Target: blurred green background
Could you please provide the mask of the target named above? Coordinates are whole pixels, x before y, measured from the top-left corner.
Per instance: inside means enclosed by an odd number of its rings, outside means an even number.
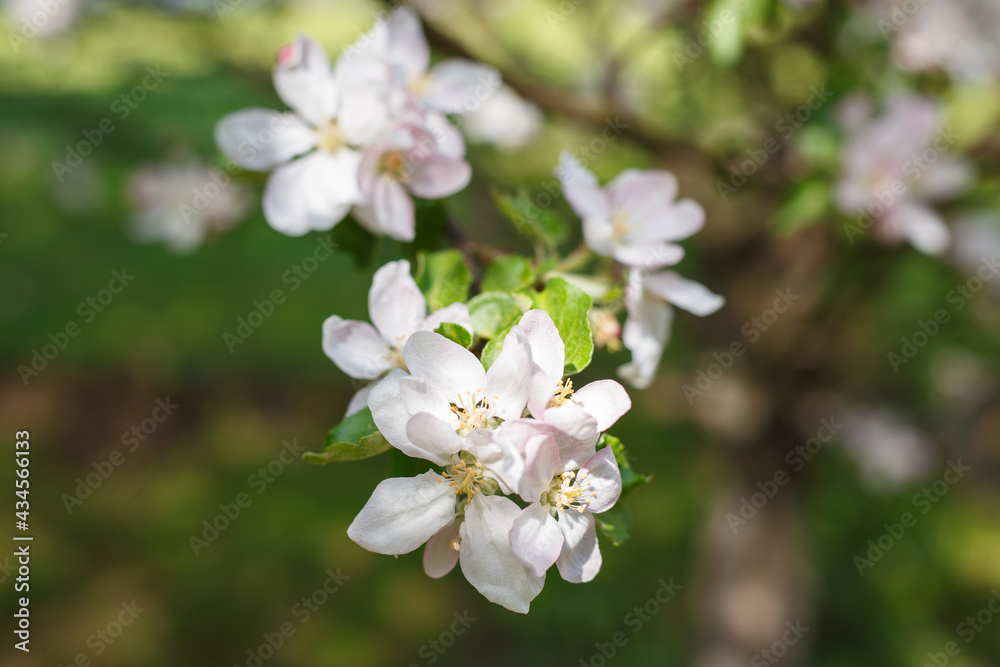
[[[810,628],[779,659],[785,664],[923,666],[951,640],[962,650],[948,665],[1000,665],[1000,614],[967,644],[956,626],[985,607],[1000,584],[1000,428],[998,284],[984,290],[896,374],[885,360],[975,270],[909,249],[847,243],[828,200],[839,143],[831,100],[735,198],[723,202],[715,184],[819,84],[836,94],[897,88],[905,78],[886,64],[886,44],[859,41],[848,29],[860,4],[822,3],[798,11],[776,2],[753,3],[758,16],[679,71],[673,56],[722,4],[529,1],[425,4],[430,24],[473,54],[517,74],[522,90],[572,91],[585,104],[566,110],[540,99],[546,122],[536,140],[520,151],[470,145],[474,184],[446,204],[469,237],[505,248],[522,248],[489,202],[491,191],[550,182],[558,151],[588,144],[600,129],[607,90],[643,122],[588,164],[603,181],[628,167],[666,167],[677,173],[682,193],[706,206],[708,223],[681,268],[729,300],[723,312],[702,321],[679,313],[658,383],[645,392],[631,391],[635,407],[613,430],[628,446],[635,468],[656,478],[630,498],[634,537],[618,549],[603,541],[604,569],[590,585],[568,585],[553,571],[527,617],[510,613],[484,600],[456,570],[440,581],[423,575],[419,551],[396,559],[366,552],[348,539],[345,529],[389,467],[387,458],[323,467],[279,463],[284,441],[318,450],[355,389],[320,350],[320,323],[331,314],[364,321],[371,273],[386,260],[414,256],[415,247],[360,237],[350,220],[331,233],[345,247],[292,292],[281,277],[316,249],[318,236],[288,239],[266,226],[258,206],[263,177],[246,173],[251,211],[236,228],[187,255],[131,240],[125,182],[137,167],[181,154],[222,166],[211,136],[217,119],[244,106],[281,107],[269,80],[274,51],[303,31],[335,54],[370,26],[381,6],[364,2],[234,3],[221,17],[216,5],[84,4],[71,31],[0,50],[0,360],[0,422],[5,443],[21,428],[32,432],[32,652],[14,652],[9,632],[0,653],[3,665],[71,665],[81,653],[95,665],[250,665],[265,636],[289,621],[296,631],[263,665],[601,665],[617,631],[625,633],[609,665],[774,665],[761,651],[780,641],[786,622]],[[863,448],[900,436],[890,431],[845,448],[841,433],[798,473],[784,463],[785,453],[814,436],[823,416],[843,419],[866,405],[883,407],[924,435],[925,448],[889,451],[889,467],[924,456],[920,471],[893,485],[866,479]],[[933,75],[905,84],[942,98],[980,175],[967,203],[980,210],[997,211],[997,84],[958,84]],[[784,287],[803,298],[691,407],[682,392],[767,307]],[[149,65],[170,73],[62,182],[50,166],[144,76]],[[289,299],[231,353],[222,336],[278,287]],[[726,517],[780,469],[792,479],[735,535]],[[72,320],[82,329],[27,387],[16,370]],[[908,510],[918,522],[860,577],[854,560]],[[959,458],[972,469],[924,515],[912,498]],[[189,541],[244,491],[253,502],[197,556]],[[87,324],[77,307],[124,268],[136,278]],[[125,460],[79,505],[64,499],[116,449]],[[177,409],[130,453],[121,438],[169,398]],[[300,600],[323,586],[329,569],[350,578],[303,622]],[[143,610],[112,644],[93,639],[133,599]],[[663,579],[684,588],[641,624],[633,611],[654,597]],[[580,381],[612,376],[628,354],[602,351]],[[465,611],[477,620],[441,654],[428,647]],[[1,552],[5,627],[14,604],[7,547]],[[819,182],[817,200],[788,213],[803,183]],[[258,470],[270,465],[272,478],[262,490]]]

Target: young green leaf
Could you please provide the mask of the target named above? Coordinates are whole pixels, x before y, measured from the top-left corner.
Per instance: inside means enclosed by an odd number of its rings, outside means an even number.
[[[471,333],[466,329],[460,325],[453,323],[442,323],[434,332],[442,335],[452,341],[468,349],[472,346],[473,339]]]
[[[492,291],[507,292],[517,290],[530,285],[533,278],[533,274],[531,266],[531,260],[521,255],[513,254],[499,257],[486,267],[482,283],[482,292]]]
[[[577,287],[562,278],[553,278],[548,281],[544,290],[540,292],[527,291],[523,292],[532,298],[533,307],[546,311],[552,318],[565,344],[565,374],[570,375],[580,372],[589,365],[593,354],[594,345],[592,333],[588,321],[588,314],[593,302],[590,296]]]
[[[329,432],[323,452],[306,452],[302,458],[307,462],[322,465],[333,462],[358,460],[368,458],[382,453],[392,448],[375,426],[370,409],[366,408],[347,417]]]
[[[468,304],[469,312],[472,323],[477,335],[487,339],[494,339],[502,332],[517,322],[523,312],[518,299],[516,295],[503,292],[483,292],[470,300]]]
[[[472,276],[465,264],[461,252],[457,250],[446,250],[440,252],[419,254],[417,282],[427,299],[429,311],[434,311],[456,302],[465,301],[473,281]]]
[[[598,527],[604,535],[611,539],[613,545],[617,547],[623,543],[630,537],[631,521],[631,513],[629,508],[619,503],[605,512],[595,515]]]
[[[541,241],[551,245],[557,244],[567,237],[569,226],[563,217],[550,209],[540,208],[526,191],[520,190],[515,195],[499,194],[494,195],[499,212],[512,222],[518,232],[535,241]]]
[[[611,447],[620,471],[622,479],[622,491],[618,502],[620,502],[630,491],[651,481],[652,477],[634,472],[628,460],[626,450],[620,439],[605,432],[596,446],[598,450],[606,446]]]

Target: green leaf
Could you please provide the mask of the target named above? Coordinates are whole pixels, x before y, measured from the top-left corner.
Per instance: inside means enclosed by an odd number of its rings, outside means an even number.
[[[435,332],[464,347],[467,349],[471,347],[473,339],[471,333],[466,329],[460,325],[453,323],[442,323],[435,331]]]
[[[473,279],[465,263],[461,252],[457,250],[446,250],[438,253],[419,253],[417,282],[428,301],[428,309],[432,312],[456,302],[465,302]]]
[[[622,479],[622,491],[618,503],[625,497],[628,492],[651,481],[652,477],[634,472],[628,460],[626,450],[620,439],[605,432],[596,446],[598,450],[606,446],[611,447],[620,471]]]
[[[547,312],[552,318],[564,342],[566,350],[564,373],[568,375],[578,373],[588,366],[593,355],[594,343],[588,320],[588,314],[593,302],[590,296],[564,279],[560,278],[551,278],[542,292],[524,292],[532,298],[533,306]]]
[[[530,259],[520,255],[513,254],[500,257],[487,266],[482,283],[482,291],[486,292],[493,291],[514,291],[530,285],[533,279],[533,275]]]
[[[772,229],[779,234],[789,234],[805,227],[818,221],[825,212],[832,198],[831,187],[825,179],[814,179],[800,184],[782,205],[776,213],[772,223]]]
[[[602,533],[609,538],[616,547],[621,545],[630,537],[631,519],[631,513],[628,507],[616,503],[616,506],[603,513],[596,514],[597,524]]]
[[[565,239],[568,233],[569,225],[563,217],[554,211],[536,205],[526,190],[520,190],[514,195],[493,193],[499,212],[513,223],[518,232],[533,240],[543,242],[554,245]]]
[[[471,319],[476,335],[489,339],[493,339],[517,322],[523,311],[516,295],[503,292],[483,292],[469,301],[468,306]]]
[[[512,324],[497,335],[497,336],[487,342],[481,355],[481,361],[487,371],[502,351],[504,341],[507,334],[513,326]]]
[[[378,430],[374,423],[370,409],[366,408],[347,417],[328,433],[324,452],[306,452],[302,457],[304,461],[319,465],[323,465],[332,462],[359,460],[375,456],[389,450],[391,446]]]

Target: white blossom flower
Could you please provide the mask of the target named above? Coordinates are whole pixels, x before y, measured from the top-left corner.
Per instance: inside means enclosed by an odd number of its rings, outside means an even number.
[[[513,327],[501,353],[487,372],[472,352],[433,332],[414,332],[402,350],[407,371],[395,369],[371,391],[368,402],[376,424],[389,443],[411,457],[424,459],[443,467],[441,474],[431,471],[410,479],[390,479],[382,482],[348,530],[349,537],[366,549],[385,554],[408,553],[426,542],[424,565],[429,576],[443,576],[459,561],[464,575],[486,598],[515,612],[526,613],[531,600],[541,591],[545,578],[534,574],[513,556],[508,537],[520,509],[508,498],[493,494],[510,488],[490,466],[490,461],[503,458],[493,434],[508,420],[518,418],[526,405],[532,358],[523,332]]]
[[[369,314],[373,324],[331,316],[324,321],[322,346],[327,356],[350,377],[360,380],[375,380],[360,389],[351,400],[347,410],[348,416],[366,407],[369,393],[379,379],[395,368],[407,369],[401,350],[415,331],[432,331],[444,323],[455,323],[474,333],[467,306],[461,303],[455,303],[428,314],[426,300],[410,273],[410,264],[406,259],[388,263],[376,271],[368,296]]]
[[[675,177],[667,171],[630,169],[623,172],[602,189],[593,173],[586,169],[568,152],[562,152],[558,173],[567,201],[582,221],[585,241],[596,254],[613,258],[627,266],[652,270],[677,263],[683,258],[684,250],[674,242],[686,239],[701,229],[704,223],[704,209],[690,198],[676,201],[677,185]]]
[[[541,576],[555,563],[566,581],[580,583],[592,580],[601,568],[602,560],[597,538],[595,514],[611,509],[620,495],[622,486],[620,473],[611,447],[601,449],[575,471],[560,465],[558,448],[551,440],[531,442],[526,453],[526,472],[520,486],[519,495],[531,505],[522,511],[514,522],[510,535],[511,548],[516,558],[529,567],[535,576]]]
[[[942,126],[940,105],[932,99],[916,96],[902,96],[891,100],[880,117],[874,119],[871,101],[860,97],[848,98],[839,108],[839,119],[846,135],[846,145],[843,152],[843,173],[836,189],[835,197],[838,207],[846,214],[877,222],[876,232],[887,242],[896,243],[905,239],[924,254],[940,254],[949,246],[951,235],[946,224],[929,203],[950,198],[962,191],[971,180],[971,170],[967,163],[958,158],[945,155],[955,141]]]
[[[523,148],[534,140],[542,125],[542,114],[537,106],[521,97],[508,86],[502,86],[486,99],[474,110],[462,118],[461,125],[470,141],[477,143],[491,144],[510,151]]]
[[[193,160],[141,167],[129,177],[126,186],[126,195],[136,211],[131,223],[132,235],[141,242],[164,242],[173,250],[180,253],[189,252],[198,247],[209,234],[225,232],[243,218],[249,207],[249,193],[245,187],[231,181],[229,176]]]
[[[900,26],[893,39],[893,53],[900,66],[907,71],[922,72],[938,68],[945,70],[952,78],[961,81],[981,81],[995,78],[1000,72],[1000,48],[995,37],[1000,31],[1000,6],[993,0],[925,0],[921,7]],[[890,12],[889,22],[897,19],[890,13],[898,7],[894,3],[883,2],[884,10]]]
[[[712,292],[699,283],[684,278],[673,271],[663,271],[649,275],[644,271],[632,269],[629,274],[629,281],[626,291],[627,318],[622,333],[622,344],[633,353],[631,361],[618,369],[619,375],[636,388],[646,388],[652,383],[663,351],[668,341],[673,317],[673,305],[699,316],[706,316],[715,312],[724,305],[724,298]]]
[[[313,230],[330,230],[362,199],[358,187],[358,168],[361,157],[356,148],[367,145],[379,136],[389,121],[385,92],[377,87],[364,88],[341,84],[340,67],[335,74],[325,51],[311,39],[301,36],[278,51],[273,77],[276,92],[293,111],[284,113],[258,108],[245,109],[224,117],[216,126],[216,140],[222,152],[241,167],[255,171],[273,171],[268,179],[263,198],[264,214],[271,226],[288,235],[298,236]]]

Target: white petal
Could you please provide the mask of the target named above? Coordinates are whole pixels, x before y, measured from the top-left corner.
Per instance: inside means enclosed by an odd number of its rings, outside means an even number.
[[[510,543],[512,551],[517,559],[531,570],[534,575],[540,577],[554,564],[561,554],[564,542],[563,535],[556,520],[551,516],[548,507],[533,503],[522,511],[515,521],[510,533]]]
[[[347,214],[351,205],[350,193],[357,193],[356,176],[356,159],[350,155],[354,152],[344,150],[334,156],[318,151],[277,168],[268,179],[263,198],[263,209],[266,218],[274,229],[292,236],[299,236],[314,230],[323,231],[331,229]]]
[[[547,409],[544,414],[544,422],[553,428],[552,434],[558,446],[560,455],[559,469],[566,470],[577,468],[595,453],[595,446],[600,436],[595,419],[581,406],[571,402],[567,402],[559,406]]]
[[[419,19],[415,12],[405,7],[399,7],[392,12],[388,25],[389,31],[389,58],[393,65],[401,69],[409,82],[425,74],[429,63],[430,52]]]
[[[461,131],[450,122],[444,114],[433,112],[427,112],[424,121],[426,128],[434,137],[436,144],[436,151],[440,154],[452,158],[461,159],[465,157],[466,149],[464,138]]]
[[[391,368],[387,355],[388,349],[376,329],[366,322],[345,320],[335,315],[324,320],[322,343],[324,353],[346,374],[357,379],[376,379]]]
[[[561,509],[558,513],[558,524],[563,534],[565,541],[565,545],[567,549],[572,549],[578,545],[586,534],[589,525],[594,524],[594,518],[592,513],[586,512],[581,512],[571,509]]]
[[[337,119],[339,127],[348,143],[353,146],[366,146],[376,141],[386,130],[391,123],[390,110],[384,96],[375,91],[370,90],[358,91],[343,91]]]
[[[689,199],[685,199],[680,201],[650,212],[642,217],[636,227],[625,234],[629,244],[635,244],[683,240],[698,232],[704,225],[705,213],[701,205]]]
[[[668,243],[642,243],[634,245],[617,245],[614,250],[614,258],[626,266],[654,270],[665,266],[677,264],[684,256],[684,249],[680,246]]]
[[[529,345],[533,362],[542,372],[558,381],[564,376],[565,345],[554,322],[548,313],[539,309],[533,309],[526,312],[517,324],[524,332]]]
[[[377,381],[365,385],[354,394],[348,405],[345,415],[345,417],[349,416],[367,407],[368,397],[371,391],[377,383]]]
[[[586,514],[590,521],[585,533],[579,543],[571,549],[564,545],[562,554],[557,562],[557,566],[563,579],[572,583],[583,583],[591,581],[598,573],[602,564],[602,559],[596,533],[596,522],[591,514]]]
[[[558,381],[545,373],[538,371],[533,374],[531,378],[527,407],[531,415],[541,419],[549,403],[555,394],[558,385]]]
[[[560,451],[550,432],[543,432],[533,437],[524,444],[524,462],[523,475],[516,487],[519,495],[527,502],[533,503],[538,501],[542,493],[548,491],[556,474],[560,470],[559,465]]]
[[[951,235],[950,230],[939,215],[927,206],[908,203],[904,203],[895,208],[891,215],[898,219],[903,234],[914,248],[927,255],[939,255],[947,249],[951,242]]]
[[[431,460],[443,465],[450,461],[451,455],[459,452],[463,447],[463,442],[452,425],[426,412],[422,412],[411,417],[407,424],[407,435],[411,442],[420,450],[416,453],[407,452],[408,455]]]
[[[646,281],[645,288],[648,292],[657,296],[678,307],[698,316],[706,316],[715,312],[725,304],[725,298],[715,294],[699,283],[682,277],[674,271],[662,271],[649,276]]]
[[[407,259],[386,263],[374,275],[368,297],[369,314],[373,323],[386,342],[401,348],[412,333],[418,329],[426,314],[426,300],[410,273],[410,265]]]
[[[362,547],[373,552],[394,555],[406,553],[414,550],[454,520],[456,507],[453,489],[435,472],[429,471],[412,478],[388,478],[377,486],[371,497],[347,530],[349,537]]]
[[[460,520],[456,520],[443,528],[428,540],[425,547],[423,557],[423,566],[426,574],[433,578],[439,578],[444,576],[452,570],[458,561],[459,553],[457,549],[452,548],[452,544],[459,539]]]
[[[493,413],[503,419],[514,419],[520,417],[526,405],[531,387],[532,362],[530,349],[524,333],[519,327],[515,326],[508,333],[503,342],[502,350],[486,374],[486,384],[487,394],[492,400]]]
[[[673,316],[673,309],[663,300],[647,295],[638,272],[632,271],[630,275],[626,296],[628,315],[622,331],[622,343],[632,354],[632,361],[618,369],[619,374],[627,381],[637,388],[644,389],[652,383],[664,348],[668,340]]]
[[[408,182],[409,190],[419,197],[426,199],[437,199],[449,196],[465,188],[471,180],[471,166],[463,159],[453,158],[440,154],[434,154],[415,166]]]
[[[414,376],[426,378],[438,385],[443,392],[456,398],[466,392],[480,390],[486,386],[486,373],[480,361],[472,352],[440,335],[432,332],[416,332],[410,338],[404,348],[403,353],[407,366]]]
[[[499,72],[491,66],[462,59],[452,58],[438,63],[430,70],[426,84],[422,92],[422,98],[429,107],[445,113],[469,113],[476,109],[498,89],[502,83]]]
[[[584,168],[569,152],[563,151],[560,156],[560,161],[557,175],[562,184],[564,196],[578,216],[585,221],[589,218],[601,221],[610,221],[609,201],[606,195],[601,189],[594,174]]]
[[[607,184],[607,192],[614,208],[626,211],[634,217],[644,217],[653,212],[671,206],[677,194],[677,181],[673,174],[664,170],[648,170],[626,169]]]
[[[318,139],[316,133],[294,114],[258,108],[250,108],[226,115],[215,126],[215,140],[220,150],[231,160],[239,166],[254,171],[268,171],[314,148]]]
[[[620,471],[611,447],[604,447],[586,462],[581,468],[576,481],[583,484],[587,487],[584,496],[589,500],[588,511],[592,513],[600,513],[608,510],[616,503],[621,494],[622,484]]]
[[[489,600],[514,612],[527,613],[532,599],[536,597],[544,585],[544,577],[536,577],[514,556],[509,544],[509,534],[521,510],[509,498],[498,496],[485,496],[477,494],[465,509],[465,521],[461,528],[462,540],[460,554],[460,562],[463,573],[472,585]]]
[[[316,126],[334,117],[338,101],[337,91],[328,56],[317,43],[305,36],[299,36],[296,41],[286,45],[279,49],[273,75],[275,88],[282,100],[300,115]]]
[[[415,236],[415,211],[412,199],[403,187],[399,183],[384,176],[380,176],[376,180],[373,196],[373,207],[379,230],[386,235],[397,240],[408,242],[413,240]]]
[[[441,420],[451,424],[452,431],[456,431],[458,424],[457,416],[450,410],[450,403],[456,399],[444,393],[438,385],[426,379],[413,376],[400,379],[400,390],[403,408],[412,416],[422,412],[428,413]]]
[[[572,397],[574,401],[582,406],[597,421],[597,430],[602,432],[608,429],[623,415],[631,408],[631,401],[625,389],[618,383],[613,380],[607,379],[591,383],[576,391]]]
[[[372,412],[374,422],[382,434],[390,444],[405,453],[411,451],[419,451],[406,435],[406,425],[410,417],[409,413],[403,408],[400,385],[401,379],[409,376],[406,372],[400,369],[394,369],[370,391],[368,405]]]
[[[470,334],[474,336],[475,332],[468,309],[466,304],[456,302],[431,313],[421,324],[419,330],[435,331],[442,323],[451,323],[460,325],[467,330]]]

